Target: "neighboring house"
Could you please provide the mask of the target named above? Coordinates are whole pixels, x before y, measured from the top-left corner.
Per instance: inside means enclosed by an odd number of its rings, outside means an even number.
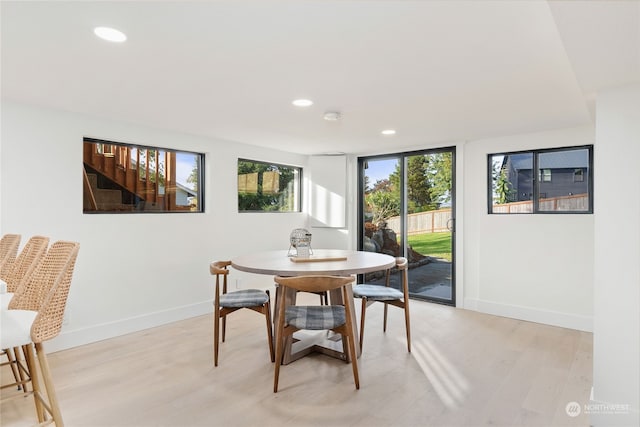
[[[537,178],[540,182],[540,199],[568,196],[588,193],[588,169],[589,165],[588,152],[584,150],[573,150],[544,153],[540,155],[538,168],[539,170]],[[531,200],[533,196],[533,155],[529,153],[506,155],[503,160],[502,164],[513,191],[509,198],[510,202]]]
[[[190,206],[193,201],[197,200],[197,192],[182,184],[176,182],[176,205],[181,206]]]

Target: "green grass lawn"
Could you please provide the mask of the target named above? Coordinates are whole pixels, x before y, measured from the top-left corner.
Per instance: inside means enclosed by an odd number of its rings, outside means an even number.
[[[408,236],[408,243],[415,251],[421,254],[439,258],[443,258],[451,261],[451,233],[447,232],[441,232],[439,233],[427,233]]]

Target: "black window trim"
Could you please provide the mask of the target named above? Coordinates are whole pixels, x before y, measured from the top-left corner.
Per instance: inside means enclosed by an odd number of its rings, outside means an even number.
[[[239,210],[237,204],[236,205],[237,212],[240,214],[272,214],[270,213],[279,214],[291,214],[302,213],[304,191],[303,186],[304,181],[303,177],[304,167],[294,165],[260,160],[255,160],[242,157],[238,157],[236,161],[236,174],[237,176],[238,165],[241,161],[265,164],[265,165],[269,165],[288,168],[297,169],[299,174],[298,181],[299,192],[297,205],[294,211],[278,211],[280,210],[273,211],[251,210]],[[238,189],[236,186],[236,196],[238,197]]]
[[[97,215],[114,214],[186,214],[201,214],[206,213],[205,208],[205,181],[206,153],[188,150],[155,146],[130,142],[123,142],[93,137],[83,136],[82,142],[84,147],[84,143],[113,145],[117,146],[132,147],[138,149],[157,150],[171,152],[192,154],[199,157],[198,182],[198,197],[197,201],[199,210],[195,211],[157,211],[153,210],[137,211],[97,211],[95,212],[83,210],[83,214]]]
[[[489,215],[530,215],[545,214],[574,215],[593,214],[594,198],[594,169],[593,165],[594,161],[594,149],[591,143],[586,145],[570,146],[549,148],[489,153],[487,155],[487,177],[488,181],[487,190],[487,211]],[[588,150],[588,170],[586,174],[588,181],[589,206],[587,210],[583,211],[539,211],[539,191],[537,173],[538,169],[538,159],[540,154],[563,151],[582,150]],[[533,205],[532,212],[520,212],[516,213],[500,212],[493,212],[493,178],[492,174],[493,168],[492,161],[492,157],[498,155],[513,155],[516,154],[533,154],[532,184],[533,192]]]

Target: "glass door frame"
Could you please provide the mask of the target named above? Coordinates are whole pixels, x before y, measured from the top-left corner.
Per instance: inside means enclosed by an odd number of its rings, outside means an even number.
[[[401,187],[400,192],[400,221],[401,227],[400,244],[404,257],[407,257],[407,240],[408,232],[406,227],[407,221],[407,214],[406,167],[407,159],[412,156],[448,152],[452,153],[451,168],[451,230],[451,299],[447,301],[441,299],[425,297],[415,297],[411,298],[447,305],[456,306],[456,222],[456,146],[418,150],[357,157],[358,198],[357,203],[357,246],[358,250],[363,250],[364,236],[364,195],[365,180],[364,165],[367,161],[398,159],[400,168]],[[358,279],[359,284],[363,281],[363,276],[359,274]]]

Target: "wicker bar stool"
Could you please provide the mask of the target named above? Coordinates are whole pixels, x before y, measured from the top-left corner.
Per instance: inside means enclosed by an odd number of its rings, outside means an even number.
[[[58,426],[64,426],[43,343],[57,336],[62,326],[64,313],[74,268],[79,249],[79,243],[60,241],[53,244],[40,264],[29,278],[21,283],[9,305],[9,309],[0,312],[1,318],[0,348],[10,348],[21,347],[25,355],[27,367],[20,367],[27,377],[21,384],[32,383],[32,390],[29,394],[33,394],[38,422],[42,425],[54,423]],[[24,396],[23,392],[3,398],[2,401]],[[2,385],[2,388],[11,387],[15,384]]]
[[[6,284],[7,288],[7,292],[0,295],[0,310],[7,310],[9,303],[20,284],[23,280],[27,280],[37,267],[45,255],[49,242],[49,238],[42,236],[33,236],[28,241],[20,252],[15,261],[6,268],[0,273],[0,277]],[[17,389],[24,388],[20,384],[25,379],[22,371],[18,368],[18,364],[20,356],[19,348],[9,348],[0,350],[0,354],[7,356],[15,381],[19,384]]]
[[[0,278],[7,284],[7,292],[0,295],[0,309],[7,309],[10,301],[22,281],[28,279],[30,275],[34,272],[38,265],[45,255],[49,242],[49,238],[42,236],[33,236],[28,241],[13,262],[0,272]]]
[[[16,258],[21,239],[21,235],[17,234],[5,234],[0,240],[0,279],[3,271],[11,265]]]
[[[3,277],[15,260],[21,239],[21,235],[15,234],[5,234],[0,240],[0,281],[3,287],[7,288],[5,292],[9,291],[9,287]],[[13,362],[13,356],[11,352],[3,349],[0,352],[0,356],[5,355],[10,363],[16,381],[18,373]],[[5,293],[0,293],[0,308],[5,309],[12,295],[9,295]]]

